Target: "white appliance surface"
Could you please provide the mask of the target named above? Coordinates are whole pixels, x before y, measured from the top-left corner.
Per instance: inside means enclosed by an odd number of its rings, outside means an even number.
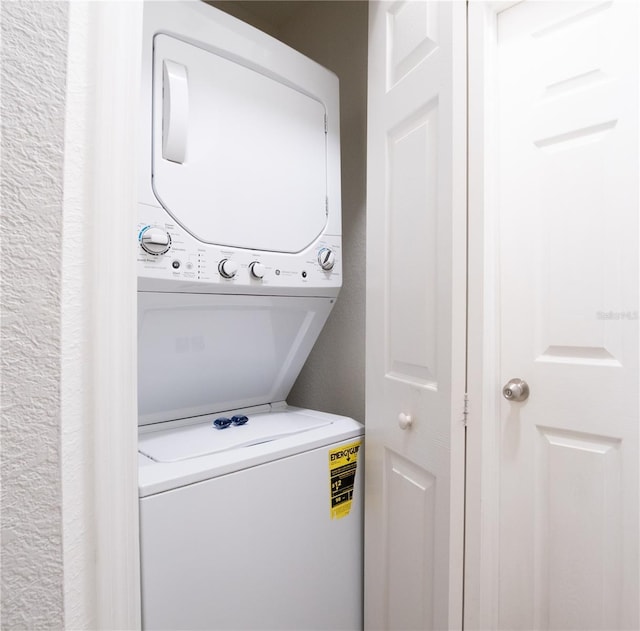
[[[268,251],[297,252],[306,248],[319,236],[326,224],[327,174],[325,107],[320,101],[241,63],[167,35],[159,34],[154,37],[154,57],[153,188],[164,208],[185,228],[202,242]],[[182,115],[185,123],[174,134],[184,135],[185,157],[179,162],[163,157],[168,123],[177,124]],[[185,81],[170,86],[171,74],[166,71],[166,61],[184,68]],[[180,97],[189,102],[182,113],[174,104]]]
[[[291,406],[282,403],[202,416],[196,418],[141,428],[139,438],[140,465],[139,474],[139,492],[142,497],[185,486],[271,461],[361,435],[364,426],[350,418]],[[247,425],[219,430],[212,428],[213,421],[220,416],[230,416],[236,413],[246,414],[249,418]]]
[[[334,302],[331,298],[138,292],[138,393],[140,425],[280,401],[285,399],[326,320]]]
[[[144,9],[141,104],[138,238],[138,286],[141,291],[271,295],[337,296],[342,278],[341,233],[339,83],[336,75],[275,39],[202,2],[185,0],[178,2],[146,2]]]
[[[342,282],[338,77],[267,35],[199,1],[144,2],[141,103],[138,247],[139,479],[143,629],[354,630],[362,629],[362,453],[353,479],[353,461],[343,466],[334,449],[351,457],[363,434],[363,426],[354,419],[290,407],[284,401],[330,312]],[[247,425],[213,428],[217,416],[248,415]]]
[[[268,414],[251,415],[250,421],[243,425],[238,426],[232,425],[223,429],[216,428],[212,421],[228,415],[216,414],[207,416],[206,422],[194,425],[141,435],[139,442],[139,451],[156,462],[174,462],[244,447],[266,443],[285,437],[330,425],[330,421],[316,417],[288,412],[273,412]]]
[[[327,630],[349,629],[355,631],[362,628],[362,463],[358,462],[351,511],[340,519],[331,519],[329,451],[359,441],[362,427],[353,421],[337,418],[335,423],[294,437],[298,444],[288,452],[280,448],[261,464],[242,468],[198,483],[144,497],[140,500],[143,624],[144,629],[162,629]],[[331,426],[333,437],[325,432],[323,446],[312,447],[311,434]],[[184,463],[141,467],[141,473],[157,467],[176,466]]]

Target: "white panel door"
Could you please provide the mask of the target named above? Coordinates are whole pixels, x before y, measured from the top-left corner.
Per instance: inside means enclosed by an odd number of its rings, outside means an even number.
[[[487,108],[495,124],[485,131],[493,136],[493,153],[487,163],[488,215],[495,218],[498,265],[497,285],[498,357],[493,393],[498,424],[495,428],[495,493],[495,617],[490,626],[501,629],[638,629],[638,533],[638,176],[638,3],[609,2],[521,2],[494,15],[491,67],[487,73]],[[511,403],[501,396],[501,386],[512,378],[523,378],[531,386],[529,399]],[[486,414],[483,421],[489,427],[494,421]]]
[[[365,574],[365,629],[432,629],[455,628],[461,626],[462,594],[465,314],[466,110],[465,2],[370,2],[367,257],[367,396]]]

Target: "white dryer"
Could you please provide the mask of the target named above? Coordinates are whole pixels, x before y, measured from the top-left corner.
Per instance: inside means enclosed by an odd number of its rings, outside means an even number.
[[[342,277],[338,81],[332,73],[272,38],[202,2],[145,2],[141,115],[141,153],[138,240],[139,471],[143,628],[148,629],[357,629],[362,627],[362,572],[361,425],[352,419],[288,406],[285,400],[328,316],[339,291]]]

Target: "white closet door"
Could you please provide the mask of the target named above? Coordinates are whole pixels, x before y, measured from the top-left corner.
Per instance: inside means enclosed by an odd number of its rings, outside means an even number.
[[[634,2],[521,2],[495,15],[487,103],[496,125],[487,131],[495,139],[487,164],[488,215],[495,217],[497,251],[498,362],[492,396],[495,402],[495,458],[488,464],[497,472],[493,490],[486,486],[484,498],[495,497],[494,629],[638,629],[638,5]],[[511,402],[501,396],[502,387],[511,378],[525,379],[531,395],[523,402]],[[489,414],[482,421],[488,427],[494,424]]]
[[[367,393],[365,579],[365,629],[427,629],[460,628],[462,613],[462,561],[464,424],[466,141],[466,32],[465,3],[459,2],[370,2],[367,273]]]

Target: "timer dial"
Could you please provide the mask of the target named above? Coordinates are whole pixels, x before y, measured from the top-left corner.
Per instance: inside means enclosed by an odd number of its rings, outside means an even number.
[[[318,262],[320,266],[323,270],[328,271],[332,270],[335,264],[335,253],[331,249],[327,248],[322,248],[318,253]]]
[[[261,263],[257,261],[253,261],[249,266],[250,273],[253,278],[260,280],[264,278],[266,271],[265,266]]]
[[[236,274],[238,270],[238,265],[235,261],[228,259],[224,259],[219,263],[218,268],[220,275],[225,278],[229,279],[233,278]]]
[[[171,248],[171,238],[168,232],[160,228],[148,228],[140,235],[140,245],[146,253],[157,256],[164,254]]]

